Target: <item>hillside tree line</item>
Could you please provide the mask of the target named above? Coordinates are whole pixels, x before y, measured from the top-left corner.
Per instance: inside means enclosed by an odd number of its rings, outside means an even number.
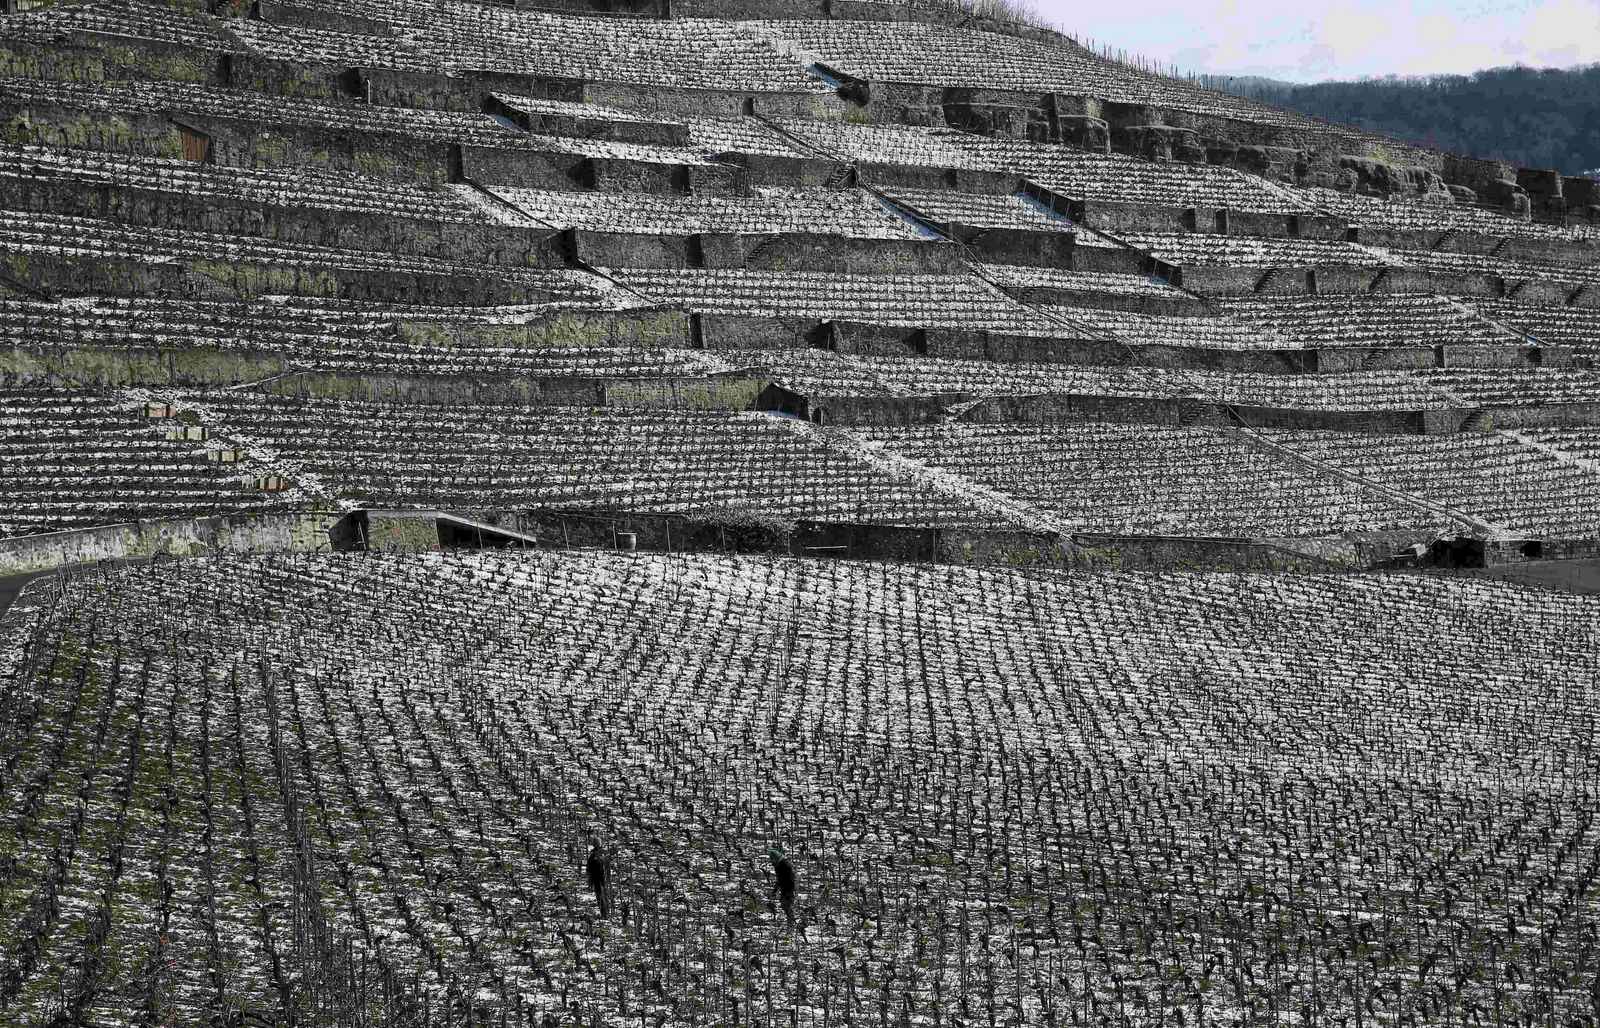
[[[1521,66],[1493,68],[1469,75],[1401,76],[1299,85],[1265,78],[1206,76],[1206,85],[1331,121],[1347,124],[1449,152],[1509,161],[1523,167],[1556,169],[1565,174],[1600,176],[1600,63],[1569,69],[1539,69]]]

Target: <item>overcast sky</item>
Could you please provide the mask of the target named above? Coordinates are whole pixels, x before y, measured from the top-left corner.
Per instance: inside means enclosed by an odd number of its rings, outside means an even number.
[[[1560,67],[1600,61],[1600,0],[1329,0],[1309,5],[1300,0],[1109,0],[1033,0],[1036,11],[1072,35],[1092,38],[1189,71],[1263,75],[1301,82],[1369,75],[1459,73],[1514,63]]]

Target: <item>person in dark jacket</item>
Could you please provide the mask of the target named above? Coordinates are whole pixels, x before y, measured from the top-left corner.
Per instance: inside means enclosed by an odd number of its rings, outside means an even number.
[[[595,896],[600,917],[604,919],[609,919],[611,908],[611,883],[612,857],[600,844],[596,838],[590,837],[591,848],[586,861],[586,875],[588,883]]]
[[[794,867],[780,848],[773,846],[768,849],[775,876],[774,890],[778,893],[780,901],[789,923],[793,925],[795,921],[793,909],[796,889],[796,877]]]

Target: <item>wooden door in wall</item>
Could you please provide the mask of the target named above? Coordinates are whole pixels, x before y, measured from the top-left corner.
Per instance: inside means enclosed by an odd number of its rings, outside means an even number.
[[[184,126],[179,126],[182,143],[184,159],[201,163],[210,163],[212,141],[209,136]]]

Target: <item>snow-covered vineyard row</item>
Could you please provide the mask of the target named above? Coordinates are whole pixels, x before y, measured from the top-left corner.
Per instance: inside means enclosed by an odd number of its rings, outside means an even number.
[[[0,536],[120,522],[150,516],[192,517],[232,510],[245,511],[269,509],[276,499],[248,487],[254,479],[238,462],[225,463],[207,456],[222,444],[206,442],[197,427],[152,424],[140,407],[99,395],[31,391],[0,393]]]
[[[319,295],[315,286],[302,285],[302,279],[315,279],[319,270],[329,277],[347,272],[378,272],[398,278],[409,276],[444,276],[483,281],[486,292],[525,292],[540,300],[562,295],[569,277],[563,268],[544,271],[503,269],[488,274],[481,265],[360,250],[344,250],[273,241],[241,239],[230,234],[185,232],[156,228],[130,228],[113,221],[53,214],[13,214],[0,227],[0,249],[21,264],[44,259],[75,262],[85,267],[96,261],[169,266],[189,263],[214,266],[257,265],[284,269],[289,286],[274,291]],[[378,295],[385,298],[398,291],[391,287]],[[87,282],[98,281],[85,272]]]
[[[1388,252],[1390,258],[1402,266],[1434,271],[1475,273],[1497,275],[1510,280],[1551,282],[1577,285],[1600,282],[1600,262],[1588,261],[1578,265],[1554,264],[1487,255],[1426,251],[1394,250]]]
[[[1086,576],[777,560],[531,553],[471,556],[207,559],[109,570],[44,585],[5,642],[0,859],[0,1008],[11,1023],[205,1023],[220,1014],[270,1021],[342,1003],[431,1023],[688,1024],[1595,1024],[1598,1017],[1596,618],[1593,601],[1495,584],[1414,577]],[[591,835],[613,850],[612,916],[602,921],[583,875]],[[784,850],[799,877],[793,926],[774,903],[768,847]]]
[[[1593,310],[1419,295],[1282,296],[1220,301],[1212,307],[1143,276],[990,265],[975,274],[885,274],[737,269],[607,269],[612,279],[569,268],[490,269],[480,264],[130,227],[103,220],[43,215],[17,218],[2,236],[19,261],[83,269],[84,295],[0,300],[0,335],[26,347],[180,348],[187,341],[215,348],[264,351],[308,370],[369,361],[374,369],[401,358],[420,370],[447,373],[474,348],[425,338],[396,339],[397,323],[524,323],[555,318],[567,310],[657,307],[761,321],[725,332],[717,348],[761,349],[781,328],[836,321],[888,327],[995,332],[1048,340],[1107,339],[1133,347],[1176,347],[1191,353],[1263,354],[1311,349],[1358,352],[1475,346],[1511,351],[1543,347],[1548,365],[1592,362],[1600,352]],[[123,282],[165,282],[207,282],[206,298],[187,301],[100,292]],[[483,347],[478,360],[500,360],[506,372],[537,356],[504,345]],[[828,205],[841,221],[866,216],[894,230],[888,216],[843,199]],[[302,295],[222,299],[223,281],[247,290],[294,289]],[[396,303],[403,283],[415,283],[434,304],[406,310]],[[504,299],[498,308],[441,305],[474,296]],[[661,210],[662,218],[700,218],[688,206]],[[255,278],[231,274],[234,261],[260,270]],[[688,349],[692,341],[684,329],[666,344]],[[592,345],[583,348],[598,362],[613,358]],[[811,344],[803,330],[791,330],[795,346]],[[865,220],[851,231],[877,232],[877,222]],[[1507,376],[1508,390],[1536,380]],[[1586,366],[1574,370],[1573,382],[1593,376]],[[537,209],[576,209],[564,201]],[[1539,404],[1537,389],[1519,402]],[[219,331],[219,317],[238,329]],[[752,207],[739,216],[763,217]]]
[[[625,284],[652,299],[706,313],[779,318],[863,321],[884,326],[924,326],[930,323],[976,329],[1023,332],[1063,331],[1066,326],[1053,324],[977,276],[924,274],[892,276],[853,275],[815,271],[768,271],[745,269],[618,269],[611,269]]]
[[[360,64],[371,67],[410,72],[484,72],[590,77],[659,86],[824,91],[820,83],[759,34],[732,23],[701,19],[660,22],[638,19],[576,18],[472,4],[370,5],[368,32],[333,31],[280,23],[223,22],[184,11],[179,5],[136,2],[131,19],[118,4],[100,2],[77,7],[66,13],[46,11],[13,18],[8,35],[51,41],[53,34],[70,31],[193,47],[203,54],[233,52],[309,67]],[[322,9],[333,20],[357,25],[362,13],[349,3],[278,4],[280,14],[293,15],[293,8]]]
[[[1103,425],[1079,426],[984,425],[879,431],[887,446],[1061,512],[1067,522],[1084,531],[1122,530],[1145,534],[1268,537],[1324,534],[1330,522],[1365,531],[1448,525],[1461,516],[1520,538],[1593,537],[1600,528],[1595,512],[1600,493],[1599,471],[1583,452],[1584,431],[1545,434],[1553,445],[1537,448],[1507,434],[1386,438],[1360,434],[1276,430],[1257,436],[1226,430]],[[1559,448],[1570,434],[1579,450],[1569,453]]]
[[[1545,344],[1571,346],[1574,351],[1593,361],[1600,356],[1600,310],[1566,307],[1549,304],[1524,304],[1511,301],[1493,301],[1480,304],[1483,312],[1520,331],[1536,336]]]
[[[498,187],[492,192],[536,225],[646,234],[732,233],[737,234],[802,233],[834,234],[859,238],[920,240],[928,237],[863,190],[847,189],[757,187],[756,195],[746,198],[683,196],[650,196]]]
[[[373,505],[503,509],[542,505],[616,508],[652,512],[721,511],[854,522],[999,527],[983,512],[914,478],[895,479],[789,421],[756,415],[462,405],[448,407],[273,399],[232,393],[184,399],[203,406],[204,418],[147,420],[143,405],[68,394],[28,393],[9,397],[2,452],[6,534],[67,526],[256,509],[278,509],[311,499]],[[283,475],[290,483],[317,482],[324,490],[315,496],[263,493],[263,478]]]
[[[885,525],[998,529],[1019,527],[984,504],[991,490],[1045,512],[1061,531],[1236,538],[1320,537],[1355,531],[1463,532],[1517,539],[1593,539],[1600,535],[1600,476],[1589,429],[1505,431],[1438,436],[1111,423],[948,423],[906,428],[823,428],[767,413],[602,407],[377,402],[264,396],[238,391],[206,393],[130,390],[114,396],[34,391],[4,393],[0,528],[5,535],[148,518],[291,509],[304,504],[509,511],[534,507],[578,507],[647,513],[727,514]],[[950,388],[915,360],[856,361],[864,395],[899,374],[905,385],[932,392]],[[1151,399],[1149,376],[1107,376],[1093,371],[1056,373],[1055,383],[1101,396]],[[796,380],[827,371],[788,366]],[[1306,398],[1253,396],[1307,405]]]
[[[65,190],[105,188],[178,195],[216,206],[234,202],[250,203],[268,207],[301,208],[451,222],[486,221],[476,208],[459,200],[456,193],[400,184],[360,180],[354,177],[302,168],[284,169],[239,168],[157,157],[134,158],[116,154],[58,150],[34,146],[0,147],[0,177],[17,196],[46,182]]]
[[[754,351],[720,355],[723,360],[753,369],[769,369],[778,380],[832,395],[916,396],[932,394],[1003,397],[1060,394],[1085,394],[1103,397],[1216,397],[1231,402],[1310,410],[1347,411],[1416,410],[1449,406],[1450,395],[1430,386],[1429,373],[1362,372],[1333,376],[1284,375],[1171,370],[1130,366],[1106,368],[1047,363],[914,358],[899,356],[850,357],[809,351]],[[1596,380],[1584,373],[1565,375],[1552,371],[1522,378],[1490,378],[1517,396],[1517,403],[1540,395],[1557,396],[1563,385],[1576,396]]]
[[[1600,485],[1596,467],[1561,451],[1533,448],[1507,433],[1467,434],[1446,438],[1408,437],[1375,444],[1371,438],[1318,432],[1273,432],[1271,437],[1297,453],[1361,474],[1363,478],[1420,497],[1426,497],[1453,510],[1470,512],[1474,517],[1523,537],[1593,535],[1596,531],[1596,490]]]
[[[1366,345],[1370,346],[1504,344],[1518,338],[1457,298],[1424,295],[1351,295],[1337,296],[1246,298],[1223,300],[1218,305],[1232,320],[1241,321],[1260,333],[1308,346]]]
[[[421,141],[454,142],[500,147],[517,147],[525,137],[487,115],[423,109],[372,106],[284,96],[175,81],[121,81],[82,83],[26,78],[5,79],[4,92],[8,100],[126,117],[177,111],[193,116],[229,118],[271,126],[300,126],[356,132],[381,132]]]
[[[1118,154],[1105,154],[1055,145],[950,132],[943,138],[985,167],[997,170],[1011,168],[1062,196],[1080,200],[1182,208],[1224,208],[1271,213],[1311,213],[1314,207],[1290,193],[1251,175],[1228,168],[1152,162]]]
[[[1447,517],[1402,503],[1352,482],[1286,461],[1283,456],[1234,431],[1138,426],[1100,425],[1043,428],[1024,424],[884,430],[877,436],[895,450],[1009,493],[1050,511],[1078,530],[1139,534],[1253,537],[1288,537],[1326,534],[1327,525],[1337,523],[1355,531],[1447,529]]]
[[[1353,223],[1381,228],[1479,233],[1488,235],[1553,239],[1593,238],[1593,232],[1519,220],[1500,212],[1466,205],[1424,204],[1409,202],[1403,197],[1364,195],[1324,188],[1312,188],[1295,192],[1309,207],[1346,218]]]

